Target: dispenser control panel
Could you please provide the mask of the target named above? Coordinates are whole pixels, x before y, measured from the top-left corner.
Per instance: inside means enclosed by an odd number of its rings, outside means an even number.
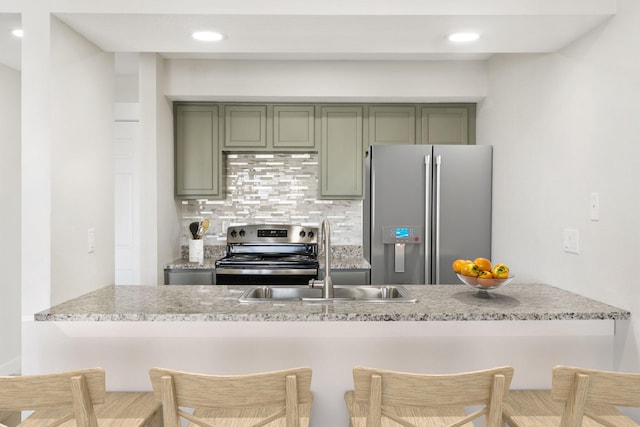
[[[404,226],[382,226],[382,242],[385,244],[396,244],[400,243],[405,244],[421,244],[424,239],[423,227],[407,225],[409,226],[402,225]]]

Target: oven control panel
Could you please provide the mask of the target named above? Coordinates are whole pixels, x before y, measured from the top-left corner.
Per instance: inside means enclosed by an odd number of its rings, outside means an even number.
[[[292,225],[252,225],[232,226],[227,228],[227,244],[231,244],[276,243],[294,243],[317,244],[318,234],[318,227],[312,227]]]

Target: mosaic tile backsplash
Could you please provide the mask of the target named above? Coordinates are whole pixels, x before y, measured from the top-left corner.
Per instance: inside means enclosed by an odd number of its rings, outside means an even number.
[[[227,192],[226,200],[208,200],[202,199],[176,202],[180,205],[181,219],[184,231],[181,244],[186,245],[190,236],[188,229],[189,223],[207,218],[210,220],[210,226],[205,238],[205,245],[226,245],[226,227],[247,224],[296,224],[308,226],[319,226],[323,218],[328,218],[331,224],[331,242],[336,245],[362,245],[362,200],[333,200],[317,199],[319,168],[317,153],[275,153],[271,154],[239,153],[227,155],[227,174],[226,178]]]

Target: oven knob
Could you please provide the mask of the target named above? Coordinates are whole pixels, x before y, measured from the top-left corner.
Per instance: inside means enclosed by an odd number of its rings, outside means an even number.
[[[237,232],[234,230],[232,230],[230,234],[231,234],[231,236],[235,238],[237,236]]]
[[[314,233],[313,231],[309,231],[308,234],[308,238],[312,239],[314,237]]]
[[[239,233],[241,237],[244,237],[246,233],[242,228]]]
[[[302,238],[304,238],[306,234],[304,230],[302,231],[300,231],[299,236]]]

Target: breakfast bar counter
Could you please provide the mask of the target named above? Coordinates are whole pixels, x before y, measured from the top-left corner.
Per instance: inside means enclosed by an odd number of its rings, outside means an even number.
[[[448,373],[508,365],[515,367],[512,389],[550,388],[552,366],[562,364],[613,370],[620,364],[620,351],[629,333],[630,312],[545,284],[512,284],[494,291],[495,299],[482,299],[474,296],[475,291],[463,284],[452,285],[404,286],[418,301],[413,303],[403,302],[261,302],[241,303],[237,300],[245,288],[221,286],[109,286],[42,311],[23,321],[23,374],[39,373],[99,366],[106,370],[107,389],[111,391],[143,391],[152,389],[147,372],[154,366],[202,373],[239,374],[306,366],[313,368],[312,390],[314,397],[311,419],[311,427],[349,426],[343,393],[352,387],[352,368],[359,365],[402,371],[428,373]]]
[[[629,318],[630,312],[555,287],[543,284],[510,285],[490,293],[491,299],[476,298],[474,289],[461,285],[402,285],[418,300],[414,303],[396,302],[371,302],[341,301],[333,303],[309,302],[265,302],[239,303],[238,298],[248,287],[242,286],[109,286],[35,314],[35,321],[222,321],[226,322],[249,321],[277,322],[288,321],[420,321],[553,320],[620,320]]]

